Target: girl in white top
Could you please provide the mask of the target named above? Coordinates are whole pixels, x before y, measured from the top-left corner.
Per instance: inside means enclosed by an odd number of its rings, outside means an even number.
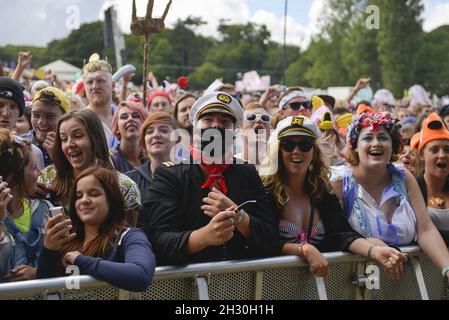
[[[424,252],[445,275],[449,275],[449,253],[441,237],[426,211],[425,203],[414,176],[409,172],[392,165],[401,149],[401,136],[398,121],[388,113],[378,113],[373,110],[367,110],[357,118],[348,130],[348,143],[345,154],[352,168],[344,178],[336,181],[333,185],[352,227],[367,237],[372,237],[368,240],[383,247],[387,242],[391,245],[407,245],[416,239],[419,245]]]

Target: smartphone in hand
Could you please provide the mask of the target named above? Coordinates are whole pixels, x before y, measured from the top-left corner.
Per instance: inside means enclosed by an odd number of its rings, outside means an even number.
[[[51,217],[54,217],[60,214],[62,214],[61,218],[56,222],[56,224],[59,223],[63,222],[66,218],[64,212],[64,208],[62,207],[55,207],[50,209]],[[69,229],[67,229],[64,234],[64,237],[68,237],[70,234]]]

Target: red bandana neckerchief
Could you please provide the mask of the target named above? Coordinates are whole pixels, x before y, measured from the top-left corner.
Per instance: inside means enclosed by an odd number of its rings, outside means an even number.
[[[208,164],[203,162],[201,153],[192,146],[189,146],[189,150],[192,156],[193,160],[198,161],[201,165],[201,166],[205,168],[209,174],[208,178],[201,187],[203,189],[207,189],[211,187],[216,181],[218,185],[223,194],[227,195],[228,190],[225,177],[223,173],[231,164]]]

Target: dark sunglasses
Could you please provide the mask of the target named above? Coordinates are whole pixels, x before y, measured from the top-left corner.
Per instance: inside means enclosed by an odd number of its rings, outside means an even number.
[[[261,122],[270,123],[271,121],[271,116],[266,114],[247,114],[246,117],[247,121],[252,122],[259,120],[259,119],[263,121]]]
[[[51,103],[59,104],[60,106],[61,102],[56,96],[53,92],[49,91],[44,91],[40,94],[39,99],[40,100],[42,100],[47,101]]]
[[[308,152],[313,148],[314,144],[312,141],[305,140],[297,142],[292,140],[284,140],[282,141],[281,141],[280,145],[283,150],[287,152],[293,152],[297,145],[301,152]]]
[[[301,107],[305,108],[307,110],[311,110],[312,108],[313,107],[311,102],[295,102],[297,103],[292,103],[288,104],[292,110],[297,111],[301,109]]]

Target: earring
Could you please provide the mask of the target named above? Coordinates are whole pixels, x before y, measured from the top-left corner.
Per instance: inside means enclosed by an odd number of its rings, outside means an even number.
[[[314,167],[312,163],[309,167],[309,172],[312,173],[314,169]]]

